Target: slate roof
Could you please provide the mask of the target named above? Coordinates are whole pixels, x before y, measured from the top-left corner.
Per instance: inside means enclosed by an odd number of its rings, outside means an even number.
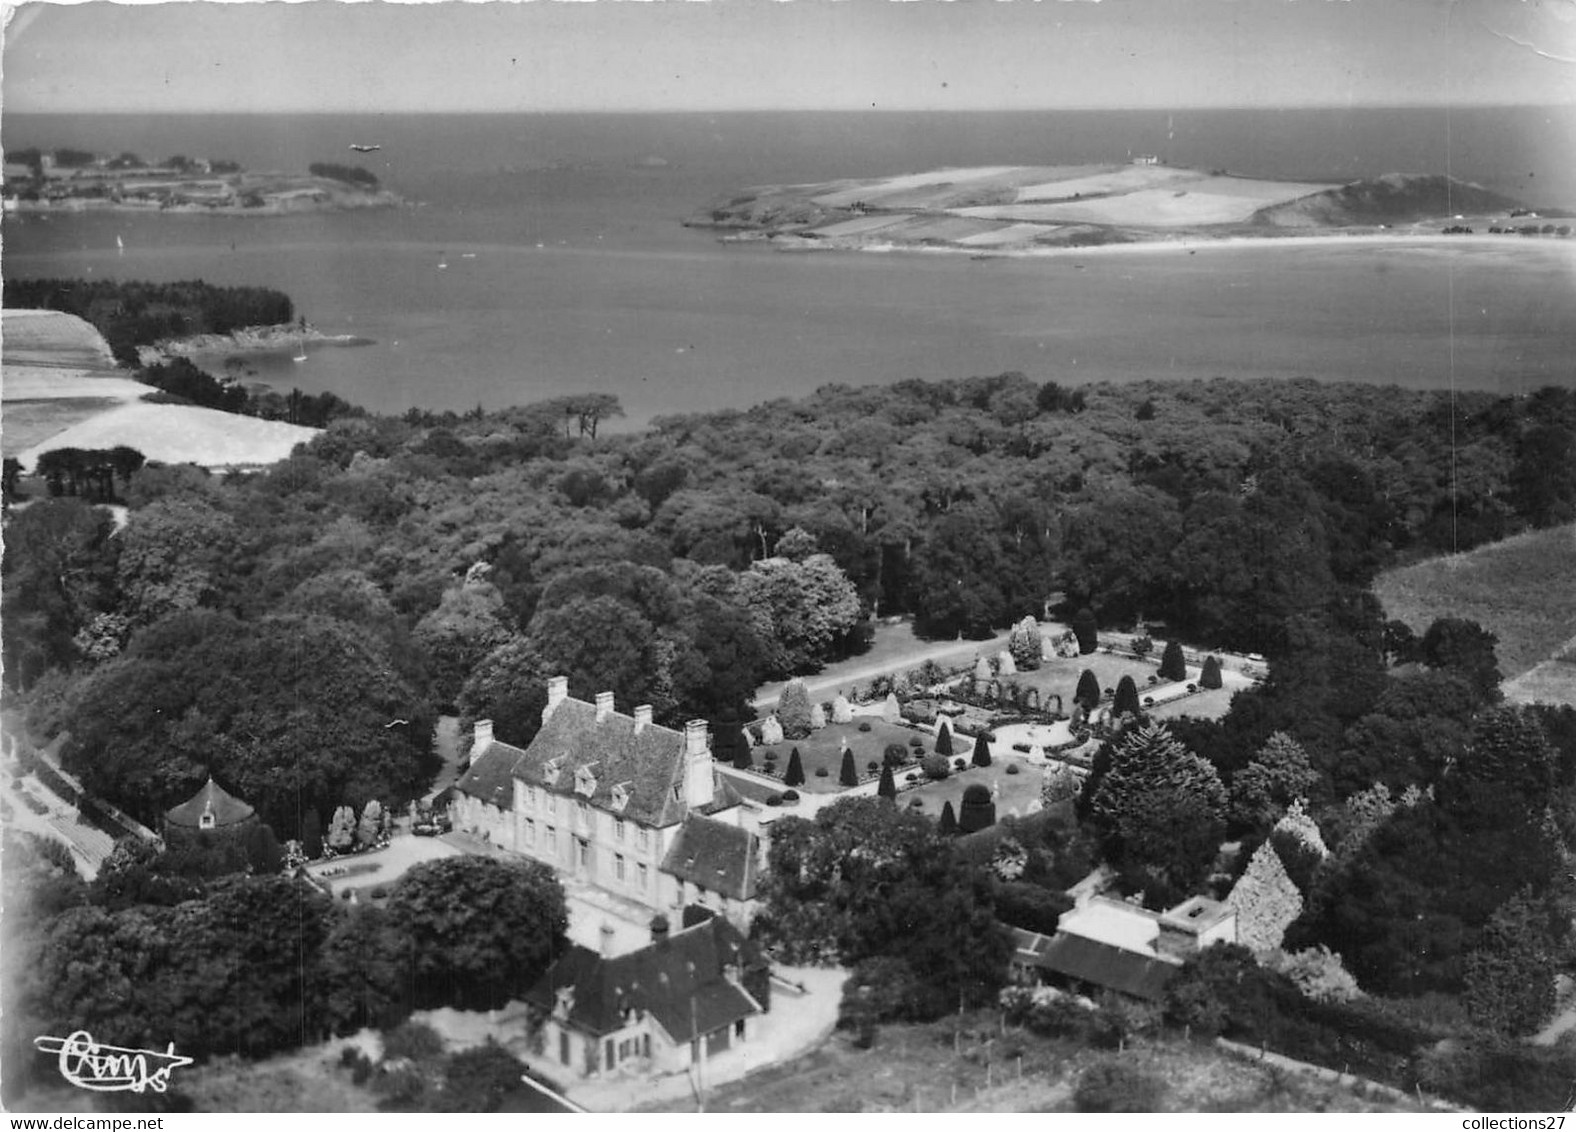
[[[550,1011],[555,1009],[559,990],[573,987],[573,999],[567,1022],[574,1028],[600,1037],[626,1026],[626,1012],[645,1011],[653,1016],[675,1043],[687,1042],[697,1034],[707,1034],[760,1011],[759,1003],[728,977],[724,968],[731,964],[745,969],[762,964],[758,950],[722,917],[716,917],[629,954],[606,958],[578,944],[552,965],[524,996],[526,1001]]]
[[[205,784],[191,799],[165,812],[166,824],[195,829],[201,828],[201,816],[211,808],[214,817],[213,828],[222,828],[239,824],[255,817],[254,809],[224,790],[210,777]]]
[[[1046,942],[1042,936],[1030,943],[1022,938],[1034,934],[1014,932],[1018,942],[1014,958],[1066,977],[1108,988],[1146,1001],[1159,1001],[1167,985],[1180,969],[1177,964],[1082,937],[1060,933]]]
[[[758,878],[758,837],[747,830],[708,817],[692,815],[685,820],[661,866],[662,870],[699,887],[735,900],[749,900],[755,898]]]
[[[563,796],[584,797],[594,806],[656,829],[678,824],[689,811],[683,795],[687,759],[685,734],[650,722],[636,734],[634,717],[614,711],[598,722],[596,705],[568,697],[556,706],[526,750],[496,741],[476,758],[455,789],[506,810],[513,806],[514,779],[543,787]],[[700,812],[715,813],[740,803],[740,796],[714,771],[713,802]],[[581,766],[590,766],[596,785],[590,796],[575,793],[575,773]],[[622,811],[612,804],[612,789],[624,784],[629,799]],[[548,787],[544,770],[546,762],[561,759],[555,784]]]

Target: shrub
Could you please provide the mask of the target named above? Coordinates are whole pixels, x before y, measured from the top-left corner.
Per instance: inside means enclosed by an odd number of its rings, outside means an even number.
[[[883,754],[883,764],[894,769],[904,764],[908,759],[908,748],[896,743],[886,745]]]
[[[785,804],[800,800],[800,795],[796,790],[788,789],[781,793],[781,801]]]
[[[814,772],[816,777],[829,777],[829,772],[824,766],[816,768],[818,769]]]
[[[883,764],[875,760],[869,760],[866,765],[867,773],[872,776],[882,769]]]
[[[1145,697],[1142,702],[1145,707],[1152,707],[1154,703],[1154,697]]]
[[[909,804],[910,808],[915,810],[919,810],[923,809],[923,801],[919,798],[913,798]]]
[[[963,772],[967,767],[965,760],[960,757],[953,760],[953,766],[956,771]]]
[[[940,725],[936,734],[934,748],[937,753],[950,757],[954,753],[952,739],[951,730],[947,722],[943,721]]]
[[[1186,686],[1186,691],[1191,694],[1197,691],[1197,685],[1193,683],[1188,683]]]
[[[951,772],[950,765],[945,757],[934,753],[925,756],[921,764],[921,768],[926,777],[935,780],[945,779]]]
[[[1053,935],[1056,931],[1060,915],[1073,907],[1073,900],[1061,892],[1023,881],[997,882],[994,888],[996,916],[1009,925],[1046,935]]]
[[[988,743],[983,734],[976,739],[972,757],[972,764],[979,767],[987,767],[991,765],[991,756]]]
[[[807,737],[811,732],[812,709],[803,680],[796,678],[787,683],[781,695],[776,714],[786,739],[801,739]]]
[[[955,812],[951,801],[947,800],[944,804],[939,819],[938,831],[943,836],[954,836],[957,832],[957,821]]]
[[[1075,702],[1083,705],[1086,711],[1091,709],[1098,704],[1101,698],[1101,689],[1097,678],[1091,669],[1085,669],[1081,674],[1073,697]]]
[[[924,745],[922,739],[917,736],[912,736],[908,742],[908,745],[912,748],[922,750]]]
[[[774,792],[768,795],[765,802],[769,806],[781,806],[783,803],[783,794]]]
[[[858,724],[858,732],[867,733],[872,730],[871,724],[867,721],[863,721]]]
[[[1014,751],[1026,754],[1031,752],[1031,746],[1027,743],[1015,743],[1011,746]]]
[[[878,796],[884,798],[895,799],[897,791],[891,766],[886,766],[881,769],[880,780],[878,787]]]
[[[1137,716],[1141,710],[1135,680],[1130,676],[1123,676],[1117,686],[1113,704],[1113,713],[1118,716],[1126,714]]]
[[[1005,769],[1005,773],[1008,775],[1016,775],[1020,773],[1020,767],[1015,763],[1011,763]]]
[[[377,885],[372,888],[370,892],[371,898],[377,900],[385,899],[388,895],[388,890],[387,886],[381,885]]]
[[[791,787],[803,784],[806,780],[799,749],[796,747],[791,750],[788,768],[784,778],[785,784]],[[823,775],[825,771],[822,767],[817,773]]]
[[[406,1059],[419,1062],[440,1059],[445,1051],[443,1040],[432,1027],[424,1023],[413,1021],[407,1021],[382,1033],[384,1060]]]
[[[915,772],[910,772],[905,775],[905,781],[912,783],[917,783],[919,780],[919,774]]]
[[[1221,664],[1216,656],[1210,655],[1204,662],[1199,681],[1200,686],[1206,689],[1218,689],[1222,687]]]
[[[1165,1091],[1162,1081],[1116,1058],[1109,1058],[1090,1066],[1081,1074],[1073,1098],[1078,1112],[1126,1113],[1158,1112]]]
[[[858,785],[859,780],[852,750],[844,747],[840,773],[840,784],[846,787],[850,787]]]

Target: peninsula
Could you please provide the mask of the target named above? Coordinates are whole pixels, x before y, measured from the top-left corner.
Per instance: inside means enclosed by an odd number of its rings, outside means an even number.
[[[380,187],[377,177],[363,167],[314,162],[306,173],[245,171],[237,162],[174,156],[150,163],[131,152],[110,156],[68,149],[47,152],[34,148],[7,153],[4,169],[3,205],[6,212],[104,211],[256,215],[281,215],[305,212],[390,207],[404,203],[398,195]]]
[[[1250,238],[1378,234],[1570,236],[1570,226],[1548,223],[1520,203],[1482,187],[1437,174],[1394,174],[1348,183],[1280,181],[1172,166],[1151,155],[1124,163],[1072,166],[999,166],[947,169],[885,178],[755,188],[716,205],[685,224],[722,230],[730,240],[767,240],[792,249],[949,250],[994,255],[1114,245]]]

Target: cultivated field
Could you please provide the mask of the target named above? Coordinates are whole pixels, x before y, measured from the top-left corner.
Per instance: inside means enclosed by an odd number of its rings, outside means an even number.
[[[1500,669],[1508,683],[1560,655],[1567,658],[1541,669],[1527,689],[1537,688],[1544,698],[1576,703],[1576,653],[1571,650],[1576,633],[1576,535],[1576,523],[1527,533],[1462,554],[1435,559],[1382,574],[1373,587],[1389,618],[1400,619],[1421,635],[1436,618],[1449,616],[1474,620],[1498,637],[1497,652]]]

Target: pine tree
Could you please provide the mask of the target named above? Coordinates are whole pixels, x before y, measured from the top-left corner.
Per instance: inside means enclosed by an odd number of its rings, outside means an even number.
[[[991,756],[988,743],[984,733],[980,733],[976,740],[973,752],[972,765],[979,767],[987,767],[991,765]]]
[[[784,780],[785,784],[790,787],[794,787],[804,784],[806,779],[799,750],[795,746],[791,751],[788,766]]]
[[[840,784],[848,787],[857,786],[859,781],[852,751],[850,748],[844,747],[840,775]]]
[[[951,800],[947,800],[944,804],[939,821],[939,833],[943,836],[952,836],[957,833],[958,823]]]
[[[892,768],[890,764],[885,764],[882,769],[877,793],[879,797],[895,800],[897,792]]]
[[[1200,677],[1199,686],[1204,689],[1220,689],[1223,685],[1220,662],[1217,657],[1210,655],[1205,659]]]
[[[1179,642],[1173,639],[1167,643],[1162,656],[1162,660],[1158,670],[1158,675],[1162,680],[1175,681],[1184,681],[1186,677],[1186,664],[1183,650]]]
[[[753,759],[751,749],[747,742],[741,742],[737,745],[732,765],[735,769],[750,770],[753,766]]]
[[[1136,716],[1140,714],[1141,710],[1136,684],[1131,675],[1124,675],[1118,683],[1115,693],[1113,705],[1113,714],[1118,717],[1125,714]]]
[[[1083,705],[1086,711],[1091,711],[1099,704],[1101,697],[1101,690],[1099,682],[1092,670],[1086,668],[1080,676],[1074,696],[1074,702]]]
[[[950,758],[954,754],[950,727],[944,718],[938,727],[934,749],[936,753]]]

